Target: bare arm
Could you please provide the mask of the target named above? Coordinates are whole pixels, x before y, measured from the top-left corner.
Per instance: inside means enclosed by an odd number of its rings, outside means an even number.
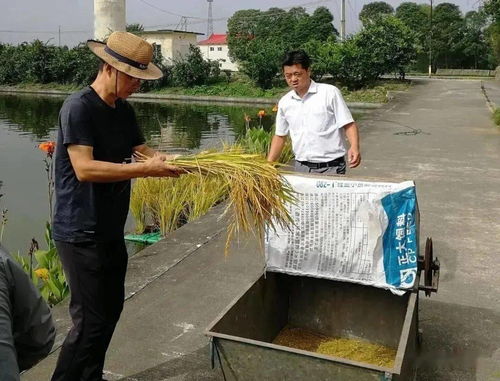
[[[275,136],[272,139],[270,149],[267,158],[268,161],[273,162],[277,161],[279,158],[286,142],[286,136],[273,135]]]
[[[177,177],[183,172],[176,167],[165,165],[164,160],[159,155],[155,155],[144,162],[139,163],[121,164],[95,160],[93,156],[93,147],[81,145],[68,145],[68,152],[74,171],[79,181],[84,182],[113,182],[131,179],[138,177],[146,177],[150,176],[161,177]]]
[[[134,152],[137,151],[146,156],[151,157],[158,155],[164,160],[172,160],[179,155],[173,155],[157,151],[150,147],[145,144],[143,144],[132,148]]]
[[[359,146],[359,137],[358,128],[356,124],[353,122],[345,126],[344,127],[345,133],[350,145],[347,156],[348,156],[349,167],[354,168],[358,166],[361,162],[361,158]]]

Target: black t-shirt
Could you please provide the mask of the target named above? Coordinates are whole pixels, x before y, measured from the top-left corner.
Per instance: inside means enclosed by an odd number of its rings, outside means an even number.
[[[115,108],[108,106],[90,86],[68,97],[61,108],[59,116],[59,131],[56,148],[55,161],[55,190],[56,198],[53,225],[53,236],[55,240],[70,242],[105,241],[123,238],[123,232],[129,206],[130,192],[130,180],[106,183],[80,182],[76,176],[67,151],[68,145],[73,144],[93,147],[93,156],[95,160],[117,163],[131,162],[132,148],[145,143],[143,135],[138,126],[133,108],[125,101],[120,99],[116,101]]]

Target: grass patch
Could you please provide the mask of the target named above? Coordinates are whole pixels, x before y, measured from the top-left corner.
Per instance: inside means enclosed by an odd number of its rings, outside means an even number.
[[[236,97],[267,98],[278,98],[285,94],[288,90],[286,87],[273,88],[264,90],[250,83],[241,81],[235,81],[233,82],[221,82],[209,85],[194,86],[190,88],[172,87],[163,88],[163,89],[149,92],[155,94],[173,94],[188,95],[211,96]]]
[[[500,108],[496,108],[493,114],[493,119],[496,125],[499,126],[500,126]]]
[[[356,90],[350,91],[344,88],[340,88],[345,100],[349,102],[383,103],[388,102],[387,91],[406,91],[411,87],[411,82],[407,81],[391,80],[382,80],[377,82],[372,86]]]
[[[45,84],[37,83],[22,83],[12,86],[8,86],[15,88],[25,90],[54,90],[72,92],[79,90],[82,87],[71,84],[67,84],[49,83]]]
[[[276,101],[290,90],[285,86],[279,86],[264,90],[255,85],[245,78],[239,78],[229,82],[225,81],[207,85],[194,86],[189,88],[177,87],[167,87],[157,90],[149,91],[148,94],[153,94],[164,95],[168,94],[198,96],[244,97],[253,98],[262,98],[275,99]],[[389,80],[381,80],[376,82],[371,86],[357,90],[352,91],[337,85],[341,90],[344,97],[347,102],[384,103],[388,101],[387,96],[387,91],[405,91],[411,86],[411,82],[407,81]],[[32,83],[23,83],[10,87],[25,90],[56,90],[70,92],[78,91],[80,87],[73,85],[68,85],[53,83],[44,84]]]
[[[170,87],[151,92],[154,94],[172,94],[231,97],[241,97],[278,99],[290,90],[286,87],[275,87],[267,90],[263,90],[251,83],[243,80],[237,80],[237,81],[218,83],[210,85],[196,86],[189,88]],[[344,97],[347,102],[384,103],[388,101],[387,96],[387,91],[406,91],[411,86],[411,82],[407,81],[386,80],[382,80],[369,87],[351,91],[346,88],[338,86],[341,90]]]

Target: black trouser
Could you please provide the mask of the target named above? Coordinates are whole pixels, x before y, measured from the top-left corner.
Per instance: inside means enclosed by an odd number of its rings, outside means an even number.
[[[73,324],[62,346],[52,381],[101,381],[106,351],[123,308],[124,298],[124,282],[128,258],[124,241],[117,240],[110,242],[72,243],[62,242],[56,242],[56,246],[61,259],[70,288],[71,296],[69,309]]]
[[[344,156],[336,159],[329,162],[323,163],[313,163],[307,162],[295,161],[295,172],[311,173],[322,174],[326,175],[345,174],[346,172],[346,162]]]

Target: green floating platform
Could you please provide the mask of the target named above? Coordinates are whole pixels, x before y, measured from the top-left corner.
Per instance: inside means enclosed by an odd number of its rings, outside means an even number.
[[[157,242],[162,239],[161,234],[158,232],[151,232],[153,233],[137,234],[128,234],[124,236],[125,240],[142,243],[148,244],[152,244]]]

